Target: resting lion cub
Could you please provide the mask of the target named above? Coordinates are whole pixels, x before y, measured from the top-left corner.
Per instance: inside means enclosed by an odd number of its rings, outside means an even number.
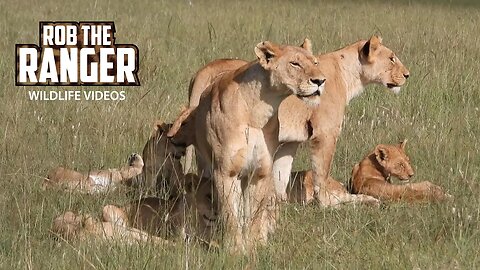
[[[387,145],[381,144],[376,146],[373,152],[366,156],[360,163],[356,164],[352,172],[351,187],[351,192],[355,194],[364,194],[369,195],[384,201],[405,201],[410,202],[433,201],[441,201],[451,196],[446,194],[440,186],[435,185],[428,181],[398,185],[392,184],[390,180],[392,176],[397,178],[402,181],[408,181],[414,174],[409,158],[405,152],[405,148],[406,140],[398,145]]]
[[[158,244],[168,244],[168,241],[158,237],[150,235],[147,233],[137,229],[124,226],[106,221],[98,221],[88,215],[77,215],[70,211],[67,211],[54,219],[51,230],[55,234],[67,240],[72,240],[77,239],[81,240],[92,239],[116,240],[127,243],[144,242],[151,241]]]
[[[165,200],[159,198],[151,197],[133,201],[129,204],[123,207],[118,207],[114,205],[108,205],[103,208],[103,216],[104,220],[127,227],[133,227],[163,238],[170,238],[174,236],[180,236],[185,239],[187,237],[194,237],[206,243],[210,243],[217,227],[218,221],[218,206],[215,200],[215,192],[210,179],[204,178],[201,179],[195,175],[191,174],[185,175],[186,189],[186,194],[173,199]]]
[[[292,172],[289,184],[287,187],[287,200],[292,203],[297,203],[308,204],[314,200],[314,192],[313,173],[312,169],[307,171],[302,171]],[[335,204],[333,203],[329,206],[337,207],[343,204],[364,204],[376,206],[380,205],[380,201],[373,197],[361,194],[355,195],[348,192],[345,186],[330,176],[327,178],[327,187],[332,198],[336,198]]]
[[[99,193],[106,192],[109,190],[115,189],[119,184],[125,184],[132,179],[141,173],[144,165],[142,157],[135,153],[129,156],[127,165],[119,169],[96,170],[85,174],[69,169],[58,167],[51,170],[43,183],[43,187],[44,189],[57,186],[60,186],[68,190],[76,190],[88,193]]]

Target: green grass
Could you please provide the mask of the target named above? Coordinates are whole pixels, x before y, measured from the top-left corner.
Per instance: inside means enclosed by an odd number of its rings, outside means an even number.
[[[474,269],[480,267],[479,248],[480,100],[480,51],[478,29],[480,6],[474,1],[396,1],[390,4],[379,1],[251,1],[247,2],[193,1],[193,7],[186,1],[67,1],[7,1],[0,2],[0,79],[0,254],[0,269],[27,268],[169,269],[186,268],[196,269],[256,267],[262,269],[379,269]],[[289,205],[282,208],[279,228],[268,245],[251,258],[233,258],[224,252],[212,253],[195,246],[161,247],[149,245],[125,246],[114,243],[55,243],[48,232],[53,217],[67,209],[97,214],[104,203],[125,203],[126,197],[118,192],[103,197],[40,191],[39,184],[50,168],[61,165],[86,171],[92,168],[116,167],[124,163],[129,152],[140,152],[148,136],[153,120],[159,118],[172,121],[186,100],[189,79],[200,66],[216,58],[235,57],[254,60],[253,46],[264,39],[279,43],[298,44],[307,36],[312,39],[315,51],[328,52],[368,36],[380,33],[385,44],[394,50],[410,70],[411,78],[398,96],[380,87],[370,87],[350,104],[338,145],[332,172],[333,176],[344,181],[349,177],[352,166],[378,143],[393,143],[408,138],[408,152],[416,169],[414,181],[429,180],[446,188],[455,198],[452,202],[411,206],[400,204],[377,209],[361,207],[324,210],[314,206]],[[14,44],[38,42],[38,23],[42,20],[115,20],[117,43],[136,43],[141,52],[140,73],[141,87],[122,88],[128,92],[126,102],[33,102],[27,100],[26,91],[35,87],[14,87]],[[307,149],[302,148],[294,164],[296,169],[307,169],[309,165]]]

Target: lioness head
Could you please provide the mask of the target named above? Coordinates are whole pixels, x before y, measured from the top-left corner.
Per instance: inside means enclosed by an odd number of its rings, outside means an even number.
[[[259,64],[269,73],[271,87],[284,92],[288,94],[293,94],[310,104],[318,104],[320,96],[324,88],[325,77],[319,70],[317,58],[311,53],[311,42],[306,38],[304,43],[301,47],[293,46],[282,46],[274,44],[268,41],[261,42],[255,48],[255,52],[258,58]]]
[[[365,83],[373,82],[383,85],[396,93],[400,92],[400,87],[403,86],[410,74],[407,68],[402,63],[393,51],[383,45],[381,37],[373,36],[361,47],[359,54],[362,65],[362,81]]]
[[[409,158],[405,152],[405,148],[406,140],[397,145],[382,145],[384,144],[377,145],[374,151],[375,156],[378,162],[383,168],[384,171],[387,175],[396,177],[402,181],[406,181],[410,179],[414,174],[413,168],[411,167]]]

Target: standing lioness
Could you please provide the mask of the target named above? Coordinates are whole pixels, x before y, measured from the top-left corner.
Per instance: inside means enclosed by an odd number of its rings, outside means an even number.
[[[258,60],[250,63],[235,71],[225,73],[205,91],[198,107],[187,115],[182,115],[178,121],[186,120],[184,125],[180,127],[177,120],[168,136],[172,136],[178,131],[179,137],[183,137],[185,132],[196,130],[193,143],[206,164],[203,168],[212,168],[215,184],[219,198],[222,216],[226,230],[224,238],[228,248],[242,252],[255,246],[256,243],[266,243],[268,232],[273,229],[275,221],[275,193],[271,175],[272,165],[272,156],[275,150],[272,146],[267,144],[265,137],[276,136],[263,129],[269,120],[276,115],[279,104],[288,96],[292,94],[312,104],[318,104],[318,98],[322,92],[325,79],[318,67],[318,62],[311,52],[304,48],[291,46],[280,46],[266,41],[256,45],[255,50]],[[310,47],[307,40],[304,47]],[[174,136],[171,141],[177,141]]]
[[[279,199],[287,200],[287,188],[291,172],[293,158],[300,143],[309,140],[311,141],[311,155],[315,195],[316,199],[324,206],[335,205],[343,202],[337,190],[331,190],[328,184],[328,179],[338,137],[340,133],[346,107],[351,99],[359,95],[368,84],[380,84],[398,93],[410,74],[408,70],[392,50],[383,45],[380,37],[373,36],[368,40],[361,40],[336,51],[317,56],[321,64],[321,71],[326,77],[325,92],[320,98],[322,105],[312,109],[294,97],[289,97],[282,102],[278,112],[278,121],[270,121],[267,129],[277,132],[279,136],[268,137],[269,143],[279,146],[274,158],[273,173],[275,180],[275,188]],[[216,74],[239,68],[247,63],[240,60],[224,60],[210,62],[197,73],[190,90],[190,106],[196,106],[199,94],[218,78]]]

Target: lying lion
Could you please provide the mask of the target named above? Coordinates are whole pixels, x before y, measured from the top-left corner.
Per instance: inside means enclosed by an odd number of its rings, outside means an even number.
[[[125,184],[132,179],[141,173],[144,165],[142,157],[135,153],[129,156],[127,165],[119,169],[96,170],[85,174],[69,169],[62,167],[58,167],[51,170],[43,183],[43,189],[60,186],[68,190],[76,190],[88,193],[102,193],[116,188],[120,184]]]
[[[350,186],[351,192],[355,194],[363,194],[372,196],[383,201],[403,201],[410,202],[441,201],[451,196],[444,192],[442,188],[427,181],[397,185],[391,183],[391,176],[396,177],[402,181],[408,181],[414,174],[409,158],[405,152],[405,148],[406,140],[398,145],[387,145],[381,144],[376,146],[373,152],[366,156],[360,163],[356,164],[353,170]]]
[[[289,184],[287,187],[287,202],[296,203],[308,204],[314,200],[314,192],[313,173],[312,169],[307,171],[302,171],[292,172]],[[339,206],[342,204],[364,204],[376,206],[380,205],[380,201],[373,197],[361,194],[355,195],[348,192],[345,186],[330,176],[327,180],[327,188],[331,194],[330,195],[331,197],[336,199],[336,203],[332,202],[330,206]]]
[[[164,238],[181,237],[185,239],[188,237],[194,237],[201,240],[202,242],[210,244],[214,233],[216,231],[218,215],[218,207],[215,201],[215,192],[212,185],[212,181],[206,178],[201,179],[195,175],[191,174],[185,175],[186,187],[186,194],[177,198],[166,200],[154,197],[142,198],[143,199],[133,201],[123,207],[112,205],[105,206],[103,210],[103,216],[104,220],[127,227],[133,227],[149,233],[150,234]]]
[[[66,240],[79,240],[94,239],[115,240],[131,244],[131,243],[152,241],[153,243],[160,244],[169,244],[168,241],[158,237],[150,235],[143,231],[137,229],[106,221],[99,221],[88,215],[77,215],[70,211],[68,211],[55,218],[52,225],[51,232],[60,237]]]

